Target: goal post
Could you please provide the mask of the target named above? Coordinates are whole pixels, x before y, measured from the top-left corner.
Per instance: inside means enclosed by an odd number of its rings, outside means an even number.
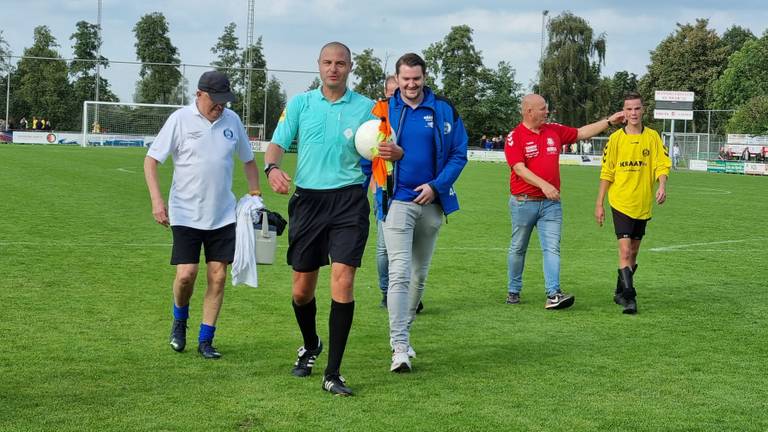
[[[91,145],[102,146],[145,146],[145,137],[155,137],[171,113],[184,106],[183,105],[155,104],[98,101],[84,101],[83,105],[82,128],[82,147]]]

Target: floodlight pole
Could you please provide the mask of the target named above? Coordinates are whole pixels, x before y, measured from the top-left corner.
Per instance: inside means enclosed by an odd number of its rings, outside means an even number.
[[[546,18],[549,12],[548,10],[544,10],[542,13],[541,36],[540,46],[539,69],[539,86],[541,82],[541,69],[543,58],[544,49],[545,43],[545,34]]]
[[[6,78],[7,82],[6,99],[5,125],[5,129],[10,129],[8,121],[9,121],[9,114],[10,94],[10,90],[11,68],[11,54],[9,50],[8,61],[8,68]]]
[[[102,6],[102,0],[98,0],[97,17],[97,31],[98,39],[99,43],[97,49],[96,75],[95,92],[95,101],[99,102],[100,98],[99,94],[100,92],[100,64],[101,37]],[[94,120],[97,124],[99,120],[98,113],[98,105],[93,108],[95,108],[95,116]]]

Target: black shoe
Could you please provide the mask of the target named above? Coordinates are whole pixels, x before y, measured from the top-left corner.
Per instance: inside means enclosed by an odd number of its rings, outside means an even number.
[[[174,351],[183,352],[185,348],[186,344],[186,340],[187,320],[182,320],[174,319],[173,322],[169,340],[170,345]]]
[[[625,314],[636,314],[637,312],[637,308],[636,299],[632,298],[634,299],[628,300],[625,301],[627,302],[623,305],[624,307],[622,312]]]
[[[556,292],[553,296],[547,297],[545,304],[545,309],[564,309],[569,307],[573,305],[575,301],[575,297],[571,294],[567,294],[560,292]]]
[[[424,308],[423,303],[420,301],[417,307],[416,312],[417,314],[421,313],[421,312]]]
[[[322,386],[323,390],[331,393],[336,396],[340,396],[344,397],[354,395],[351,389],[345,385],[345,379],[340,375],[325,375],[323,379]]]
[[[383,293],[381,302],[380,303],[380,307],[386,309],[388,308],[387,298],[387,294],[385,293]]]
[[[298,354],[297,359],[292,370],[292,375],[299,377],[305,377],[311,375],[317,357],[322,351],[323,346],[321,341],[318,337],[318,347],[312,350],[308,350],[303,346],[297,349]]]
[[[220,359],[221,355],[216,348],[213,347],[211,341],[204,341],[199,343],[198,348],[198,352],[203,358],[208,359]]]
[[[508,293],[508,295],[505,302],[507,304],[519,304],[520,302],[520,297],[519,293]]]
[[[621,271],[620,268],[617,272],[617,279],[616,288],[614,296],[614,302],[619,305],[623,306],[625,305],[625,301],[622,294],[623,292],[622,284],[621,279]]]

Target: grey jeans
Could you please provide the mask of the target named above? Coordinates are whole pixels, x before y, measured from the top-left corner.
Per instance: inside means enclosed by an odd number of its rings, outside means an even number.
[[[416,309],[421,299],[431,260],[434,250],[439,230],[442,224],[442,208],[436,204],[421,205],[411,202],[393,201],[383,225],[383,232],[389,259],[388,311],[389,315],[391,344],[393,348],[400,346],[407,349],[409,345],[409,331],[415,316]]]

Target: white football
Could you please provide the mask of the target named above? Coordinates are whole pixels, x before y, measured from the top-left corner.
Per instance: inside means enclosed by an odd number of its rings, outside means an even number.
[[[379,128],[381,120],[376,119],[367,121],[358,127],[354,140],[356,149],[360,156],[368,160],[372,160],[374,156],[378,153],[377,149],[379,144],[378,138]]]

